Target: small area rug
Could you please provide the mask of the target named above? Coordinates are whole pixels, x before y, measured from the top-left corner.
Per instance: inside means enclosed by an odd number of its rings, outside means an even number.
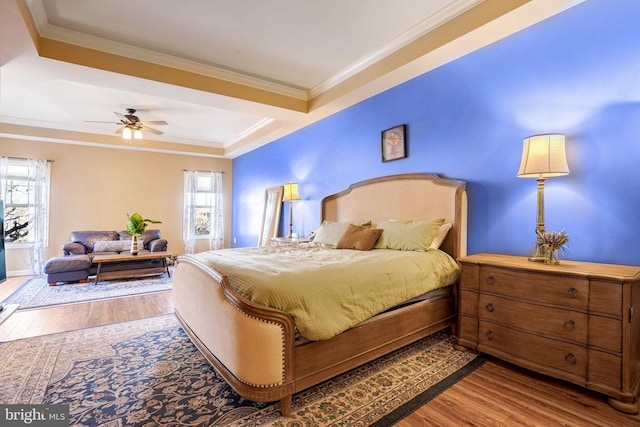
[[[474,352],[459,352],[452,348],[453,336],[440,332],[349,372],[294,395],[291,415],[288,419],[279,415],[279,402],[255,403],[239,397],[215,371],[193,345],[172,315],[156,317],[19,340],[0,344],[0,401],[4,404],[69,404],[71,426],[345,426],[388,426],[423,404],[484,362],[484,357]]]
[[[141,294],[168,291],[172,289],[171,279],[166,275],[146,276],[141,278],[118,280],[102,280],[96,283],[91,280],[87,283],[72,283],[55,286],[49,286],[45,276],[34,278],[29,280],[1,303],[8,304],[19,304],[18,310],[47,307],[57,305],[84,302],[95,300],[114,298]]]

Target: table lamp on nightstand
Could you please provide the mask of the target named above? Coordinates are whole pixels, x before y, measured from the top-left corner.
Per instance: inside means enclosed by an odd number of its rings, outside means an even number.
[[[539,235],[545,232],[544,219],[544,182],[547,177],[553,177],[566,175],[570,174],[566,158],[565,147],[565,136],[561,134],[543,134],[541,135],[535,135],[524,139],[522,157],[517,177],[536,178],[538,182],[537,205],[537,217],[536,234],[537,236],[535,253],[527,259],[530,261],[544,261],[545,252],[545,248]]]
[[[298,184],[290,182],[282,186],[284,187],[283,202],[289,201],[289,231],[288,238],[293,238],[292,225],[292,206],[294,200],[300,200],[298,192]]]

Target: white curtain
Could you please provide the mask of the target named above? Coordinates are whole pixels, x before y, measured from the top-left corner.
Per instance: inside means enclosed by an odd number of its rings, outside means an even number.
[[[5,196],[6,182],[8,174],[8,157],[0,157],[0,200],[4,200]],[[0,214],[4,216],[4,212],[1,212]]]
[[[211,215],[209,240],[210,246],[210,250],[222,249],[224,244],[223,198],[222,176],[223,176],[222,172],[213,172],[211,175],[211,186],[210,209]]]
[[[187,254],[193,254],[195,251],[195,239],[196,217],[197,199],[198,177],[198,171],[192,170],[186,170],[184,173],[184,191],[183,214],[183,232],[184,252]]]
[[[200,209],[202,214],[209,213],[209,233],[208,237],[210,250],[215,250],[223,248],[224,242],[223,192],[222,181],[223,172],[201,172],[193,170],[186,170],[184,174],[184,186],[183,237],[185,253],[191,254],[195,252],[197,217],[197,210]]]
[[[32,202],[34,206],[34,216],[32,220],[33,246],[30,255],[30,261],[33,274],[44,274],[44,267],[46,260],[46,250],[48,238],[48,221],[49,181],[49,162],[45,160],[38,160],[28,159],[28,174],[29,182],[32,183],[34,193]]]

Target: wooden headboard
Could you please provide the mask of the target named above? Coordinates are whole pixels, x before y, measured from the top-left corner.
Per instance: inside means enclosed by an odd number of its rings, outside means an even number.
[[[466,255],[467,245],[467,206],[466,183],[463,181],[443,178],[435,174],[423,174],[417,173],[394,175],[375,178],[352,184],[348,189],[326,197],[322,200],[322,220],[357,223],[371,220],[374,225],[383,220],[430,220],[438,218],[445,218],[445,222],[451,222],[453,226],[441,248],[455,258]]]

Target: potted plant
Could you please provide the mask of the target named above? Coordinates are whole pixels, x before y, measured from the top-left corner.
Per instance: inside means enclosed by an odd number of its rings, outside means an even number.
[[[138,236],[145,232],[149,224],[160,224],[163,222],[144,218],[137,212],[131,215],[127,214],[128,219],[127,230],[133,237],[132,240],[131,250],[130,251],[132,255],[138,255]]]
[[[569,236],[563,231],[557,232],[544,232],[538,233],[545,249],[545,256],[544,263],[554,265],[559,264],[558,250],[565,249],[565,244],[569,241]]]

